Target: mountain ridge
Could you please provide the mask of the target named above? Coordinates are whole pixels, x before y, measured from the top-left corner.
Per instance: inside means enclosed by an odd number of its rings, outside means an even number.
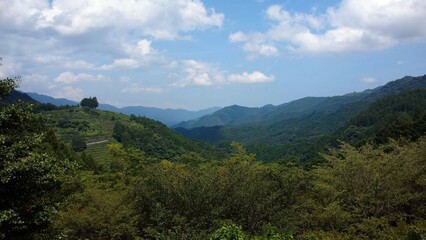
[[[100,103],[98,109],[131,115],[144,116],[162,122],[168,126],[176,124],[180,122],[185,121],[192,119],[196,119],[202,116],[207,114],[212,113],[220,109],[220,107],[213,107],[197,111],[193,111],[182,109],[165,109],[152,107],[138,106],[129,106],[120,108],[109,104]],[[50,103],[59,106],[70,105],[70,106],[79,104],[78,102],[70,100],[63,98],[56,98],[48,96],[43,94],[33,93],[27,93],[30,97],[37,101],[41,103]]]
[[[212,143],[223,141],[236,141],[246,144],[254,144],[258,143],[273,144],[279,144],[294,141],[292,140],[308,137],[320,136],[333,133],[340,127],[371,104],[377,100],[387,96],[419,88],[426,88],[426,75],[415,77],[408,76],[388,83],[374,89],[369,89],[362,92],[346,94],[341,96],[323,97],[308,97],[296,100],[267,109],[265,108],[246,108],[239,106],[232,106],[226,107],[208,116],[203,117],[198,120],[178,125],[175,130],[188,137]],[[237,118],[231,118],[239,108],[245,111]],[[203,125],[210,122],[219,122],[222,120],[227,120],[218,125]],[[209,140],[207,134],[211,134],[216,141]],[[219,132],[214,132],[207,127],[214,127]],[[251,122],[246,117],[251,118]],[[220,129],[216,126],[222,126]]]

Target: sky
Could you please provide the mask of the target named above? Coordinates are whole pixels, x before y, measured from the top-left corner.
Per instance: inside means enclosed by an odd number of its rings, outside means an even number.
[[[99,101],[119,107],[128,106],[142,106],[196,110],[217,106],[237,105],[259,107],[268,104],[276,105],[308,96],[333,96],[374,88],[405,76],[420,76],[426,74],[426,0],[420,0],[187,0],[0,0],[0,55],[2,62],[0,69],[0,78],[21,76],[20,90],[79,101],[85,97],[96,96]]]

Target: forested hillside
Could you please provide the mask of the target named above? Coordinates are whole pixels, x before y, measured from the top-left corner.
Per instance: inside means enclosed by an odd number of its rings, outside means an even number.
[[[189,129],[177,128],[175,130],[190,138],[212,143],[236,141],[245,144],[250,152],[255,153],[265,161],[284,159],[294,156],[304,162],[318,159],[317,153],[329,147],[336,147],[336,139],[349,140],[344,136],[336,132],[348,127],[352,118],[361,117],[357,114],[370,114],[364,112],[370,105],[375,105],[390,101],[389,106],[380,111],[370,110],[371,114],[375,111],[376,116],[382,116],[385,112],[388,116],[381,121],[399,118],[395,115],[412,114],[414,110],[405,109],[395,105],[397,100],[388,100],[392,96],[409,92],[414,89],[426,89],[426,76],[419,77],[406,77],[389,83],[381,87],[359,93],[353,93],[340,96],[321,98],[304,98],[278,106],[269,106],[261,108],[243,108],[242,118],[232,118],[233,115],[238,115],[235,111],[242,108],[231,107],[233,114],[226,114],[230,111],[225,108],[211,115],[207,116],[191,124],[202,124],[211,119],[215,119],[220,116],[226,116],[227,122],[215,127],[201,127]],[[418,111],[424,109],[423,96],[413,96],[409,99],[401,98],[410,109],[415,106]],[[364,126],[371,133],[364,133],[370,135],[379,130],[375,127]],[[367,136],[359,136],[358,140],[365,143]],[[392,137],[399,137],[395,135],[384,135],[383,138]],[[361,131],[354,126],[350,128],[355,131]],[[417,113],[417,118],[423,118]],[[348,135],[352,130],[347,130]]]
[[[46,120],[46,124],[57,132],[63,141],[72,145],[75,151],[80,151],[85,150],[86,153],[92,155],[95,159],[100,160],[99,157],[111,157],[108,153],[107,143],[120,143],[129,148],[135,148],[147,153],[160,159],[173,159],[184,153],[196,152],[201,154],[205,157],[214,155],[216,151],[211,147],[206,144],[190,140],[185,138],[168,128],[162,123],[143,117],[130,116],[112,112],[80,107],[57,107],[49,110],[41,110],[40,115]],[[91,142],[100,142],[102,143],[92,145]],[[83,147],[79,148],[78,147],[83,141]],[[90,144],[85,146],[84,142]]]
[[[4,102],[0,108],[0,225],[0,239],[301,239],[424,239],[426,235],[426,143],[424,127],[425,89],[419,89],[388,96],[372,104],[332,135],[326,137],[301,139],[321,148],[320,142],[336,144],[327,154],[317,154],[319,160],[308,165],[300,164],[300,160],[285,153],[266,164],[262,154],[256,155],[249,153],[240,143],[222,144],[216,148],[184,138],[160,123],[143,117],[129,116],[87,108],[73,107],[58,107],[19,102],[12,104]],[[90,145],[85,149],[72,149],[76,135],[83,143],[106,139],[107,143],[100,144],[108,154],[93,155],[87,150],[99,144]],[[0,96],[2,100],[17,86],[15,78],[0,81]],[[273,147],[281,151],[299,150],[295,141]],[[336,142],[338,134],[357,146]]]
[[[131,115],[142,116],[159,121],[169,126],[179,123],[179,122],[191,119],[196,119],[200,117],[214,112],[220,109],[219,107],[214,107],[197,111],[192,111],[181,109],[164,109],[151,107],[137,106],[131,106],[119,108],[108,104],[100,103],[98,109],[103,110]],[[47,104],[48,103],[58,106],[65,106],[67,105],[72,106],[79,105],[79,103],[75,101],[70,100],[61,98],[55,98],[41,94],[33,93],[27,93],[30,97],[39,102]]]

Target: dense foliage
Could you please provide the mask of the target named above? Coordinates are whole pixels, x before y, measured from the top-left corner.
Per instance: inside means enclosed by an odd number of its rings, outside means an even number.
[[[379,100],[373,104],[367,109],[354,118],[340,131],[343,139],[354,144],[362,144],[367,141],[372,140],[378,143],[384,143],[390,138],[398,138],[403,137],[411,140],[415,140],[426,134],[426,89],[418,89],[393,95]]]
[[[421,239],[426,236],[426,209],[424,205],[426,198],[426,138],[412,143],[394,141],[377,148],[369,144],[359,149],[346,144],[326,157],[326,163],[308,170],[291,163],[260,164],[255,159],[255,155],[247,154],[241,145],[234,143],[232,153],[224,161],[206,161],[198,156],[185,155],[179,163],[165,160],[159,162],[134,149],[126,149],[117,144],[109,146],[114,158],[110,171],[99,174],[84,172],[82,176],[85,188],[75,197],[75,201],[64,210],[56,225],[70,239],[90,238],[105,239],[132,239],[138,237],[145,239],[335,239],[405,239]]]
[[[99,104],[96,97],[91,97],[87,98],[83,98],[80,102],[80,106],[85,107],[92,108],[96,108],[100,105]]]
[[[214,149],[206,144],[189,140],[183,137],[177,133],[169,129],[164,125],[160,123],[144,117],[138,117],[131,115],[131,121],[126,124],[119,121],[116,122],[113,131],[113,137],[127,148],[135,148],[143,151],[149,155],[162,159],[175,159],[181,155],[186,153],[195,152],[199,153],[206,157],[212,157],[216,155]]]
[[[337,142],[333,135],[294,139],[285,145],[276,145],[271,148],[266,144],[253,146],[260,154],[256,156],[239,143],[221,143],[217,149],[186,139],[159,123],[143,117],[128,116],[86,108],[71,107],[58,109],[45,106],[38,115],[33,112],[33,105],[24,104],[2,105],[0,111],[0,239],[263,239],[426,239],[426,141],[424,129],[424,89],[383,98],[351,121],[349,126],[369,129],[368,134],[351,135],[350,144]],[[79,155],[71,151],[91,139],[105,139],[107,143],[91,145]],[[2,81],[0,96],[4,97],[16,87],[15,81]],[[53,128],[70,146],[63,145],[44,123]],[[317,154],[325,146],[335,146],[325,154]],[[274,157],[270,164],[263,160],[266,155]],[[303,157],[310,160],[310,165],[302,165]],[[108,148],[109,153],[105,154],[97,146]],[[96,148],[102,152],[88,152]],[[314,152],[318,161],[312,161]]]
[[[209,143],[215,143],[236,141],[246,145],[249,151],[255,153],[265,162],[288,158],[294,156],[304,162],[311,162],[318,158],[318,152],[330,147],[337,147],[335,139],[352,142],[350,134],[355,135],[360,142],[355,144],[363,144],[378,134],[377,139],[383,142],[389,137],[397,138],[403,135],[423,135],[422,130],[418,132],[424,121],[421,109],[425,110],[424,94],[410,92],[414,90],[426,89],[426,75],[417,77],[406,77],[388,83],[378,88],[357,93],[352,93],[341,96],[327,97],[308,97],[276,106],[269,105],[259,108],[248,108],[237,106],[230,106],[194,121],[186,122],[176,126],[176,131],[189,138],[203,141]],[[363,118],[373,117],[382,123],[370,128],[373,123],[364,121],[364,125],[360,124]],[[393,125],[397,117],[400,130],[396,130],[398,126],[385,126],[384,121]],[[350,122],[352,118],[357,118],[358,122]],[[346,136],[341,131],[345,131],[348,127]],[[393,95],[407,94],[399,97]],[[393,128],[394,132],[386,131]],[[397,104],[398,100],[405,102]],[[413,116],[416,108],[417,114]],[[358,116],[361,112],[364,116]],[[372,104],[372,108],[368,109]]]
[[[58,208],[70,192],[69,184],[73,181],[71,173],[75,170],[74,156],[56,137],[53,132],[45,127],[42,120],[33,113],[33,105],[18,102],[12,105],[8,105],[0,107],[0,235],[0,239],[19,239],[34,238],[35,234],[40,234],[50,228],[51,218]],[[17,84],[16,79],[7,79],[0,81],[0,98],[6,97]]]

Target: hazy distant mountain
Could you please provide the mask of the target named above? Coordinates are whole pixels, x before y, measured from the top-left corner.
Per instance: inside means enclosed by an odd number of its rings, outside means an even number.
[[[27,94],[20,91],[14,90],[13,89],[12,93],[3,100],[0,103],[1,104],[12,104],[18,101],[29,102],[33,103],[38,102],[32,98]]]
[[[35,93],[27,93],[30,97],[37,101],[41,103],[49,103],[53,104],[57,106],[73,105],[77,105],[79,104],[78,102],[62,98],[54,98],[46,95]]]
[[[198,111],[192,111],[181,109],[163,109],[150,107],[136,106],[131,106],[118,109],[120,110],[117,111],[125,114],[131,114],[143,116],[154,119],[160,121],[169,126],[176,124],[180,122],[198,118],[205,115],[210,114],[220,109],[219,107],[215,107],[202,110]]]
[[[268,105],[260,108],[250,108],[238,106],[232,106],[226,107],[207,116],[202,117],[198,120],[185,122],[175,125],[176,130],[185,136],[208,142],[216,142],[221,140],[234,141],[238,141],[244,143],[256,143],[260,142],[270,144],[283,143],[306,137],[320,136],[326,134],[331,134],[341,127],[353,117],[367,108],[372,103],[384,97],[408,91],[414,89],[426,88],[426,75],[418,77],[405,77],[401,79],[390,82],[385,85],[378,88],[357,93],[352,93],[341,96],[325,97],[307,97],[277,106]],[[206,127],[212,127],[214,126],[222,126],[222,128],[207,129]],[[208,138],[211,134],[212,139]]]
[[[133,114],[137,116],[144,116],[164,123],[169,126],[176,124],[183,121],[187,121],[192,119],[196,119],[202,116],[210,114],[220,109],[219,107],[215,107],[202,110],[198,111],[192,111],[181,109],[164,109],[149,107],[137,106],[133,106],[120,108],[107,104],[99,104],[98,109],[121,113],[126,114]],[[42,103],[51,103],[58,106],[69,105],[77,105],[80,103],[62,98],[59,99],[44,95],[35,93],[28,93],[32,98]]]

